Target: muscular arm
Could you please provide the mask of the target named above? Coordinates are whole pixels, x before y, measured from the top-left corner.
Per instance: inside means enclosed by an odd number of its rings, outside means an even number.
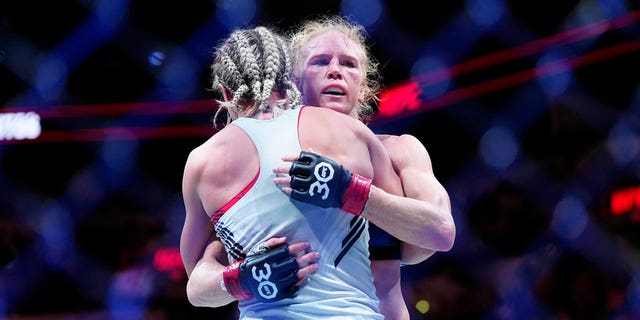
[[[206,212],[203,207],[202,202],[198,193],[198,188],[204,168],[204,162],[198,152],[195,150],[190,154],[185,167],[182,184],[183,198],[185,209],[185,217],[180,242],[180,252],[188,276],[190,276],[198,260],[201,256],[210,240],[213,231]]]
[[[350,213],[360,214],[382,229],[402,241],[420,248],[435,251],[448,251],[454,243],[455,227],[450,211],[450,205],[447,193],[434,177],[427,152],[417,139],[410,136],[404,136],[407,140],[406,146],[396,148],[402,153],[393,163],[399,167],[403,167],[402,174],[407,181],[417,181],[416,183],[408,182],[406,186],[401,186],[399,177],[392,165],[384,145],[372,133],[368,139],[365,126],[358,122],[362,126],[361,137],[366,139],[374,170],[373,183],[364,210]],[[317,199],[311,199],[307,192],[313,180],[307,172],[301,172],[298,165],[291,173],[289,168],[295,168],[289,164],[274,169],[275,173],[281,175],[292,174],[296,180],[296,189],[295,199],[320,205]],[[273,181],[291,196],[291,177],[276,177]],[[299,155],[288,155],[282,158],[286,162],[296,162]],[[338,207],[347,202],[343,199],[341,205],[332,202],[325,205]],[[408,248],[407,253],[415,254],[420,251],[415,248]],[[431,253],[425,251],[421,251],[422,260]],[[303,165],[310,167],[308,161],[302,160]],[[405,197],[404,194],[412,194],[415,198]],[[427,185],[421,185],[419,181],[428,181]],[[415,158],[410,162],[399,160]],[[419,199],[432,199],[432,201],[424,201]],[[404,191],[403,187],[410,191]]]
[[[377,187],[372,188],[370,198],[362,215],[378,226],[406,243],[403,247],[403,262],[411,264],[419,262],[425,259],[435,251],[447,251],[452,247],[455,236],[455,226],[451,213],[449,197],[445,189],[434,176],[429,156],[426,150],[418,140],[408,134],[398,137],[383,137],[383,143],[391,156],[395,171],[399,174],[402,184],[404,197],[391,194]]]
[[[204,163],[201,159],[198,152],[194,151],[189,156],[184,172],[182,189],[186,213],[180,243],[181,256],[189,279],[187,285],[187,297],[194,306],[203,306],[216,307],[228,304],[234,300],[231,296],[222,290],[220,284],[222,277],[222,272],[227,264],[224,247],[220,241],[214,238],[213,229],[198,193],[198,187],[201,178]]]

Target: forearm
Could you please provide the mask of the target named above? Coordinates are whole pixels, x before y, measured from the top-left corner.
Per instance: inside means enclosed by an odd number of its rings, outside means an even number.
[[[446,205],[434,205],[433,203],[390,194],[379,188],[372,186],[370,196],[362,215],[373,223],[400,240],[419,247],[436,251],[447,251],[451,249],[455,232],[455,226]]]
[[[218,307],[232,303],[235,299],[228,294],[225,290],[223,290],[221,285],[224,266],[214,263],[206,261],[201,261],[194,269],[187,283],[187,297],[191,304],[195,306],[206,307]]]
[[[206,307],[217,307],[225,305],[235,300],[231,295],[224,290],[221,285],[227,261],[223,244],[219,240],[215,240],[208,244],[202,256],[195,266],[189,277],[186,290],[188,299],[192,305]]]

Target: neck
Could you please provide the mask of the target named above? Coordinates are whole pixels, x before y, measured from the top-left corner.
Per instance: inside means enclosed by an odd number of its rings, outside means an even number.
[[[260,120],[267,120],[272,119],[280,115],[284,110],[284,109],[279,106],[269,106],[269,107],[262,110],[258,110],[250,117]]]

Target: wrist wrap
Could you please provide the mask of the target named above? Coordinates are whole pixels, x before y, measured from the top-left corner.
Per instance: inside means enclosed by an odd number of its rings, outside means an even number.
[[[369,198],[372,180],[361,176],[357,174],[352,174],[351,181],[348,187],[345,191],[341,208],[345,211],[357,216],[361,214],[364,209],[367,202]]]
[[[245,300],[249,299],[253,297],[250,292],[243,288],[242,285],[240,275],[240,267],[244,260],[240,260],[229,265],[224,269],[223,274],[223,279],[226,290],[231,296],[237,300]]]

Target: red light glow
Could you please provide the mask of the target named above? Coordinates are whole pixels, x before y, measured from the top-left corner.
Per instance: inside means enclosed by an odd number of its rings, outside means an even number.
[[[176,281],[181,280],[185,273],[182,260],[178,248],[172,247],[167,248],[161,248],[157,250],[154,256],[153,262],[153,266],[159,271],[168,272],[171,279]]]
[[[621,215],[629,212],[635,207],[640,209],[640,187],[632,187],[628,188],[614,191],[611,196],[610,209],[611,214],[615,216]]]

